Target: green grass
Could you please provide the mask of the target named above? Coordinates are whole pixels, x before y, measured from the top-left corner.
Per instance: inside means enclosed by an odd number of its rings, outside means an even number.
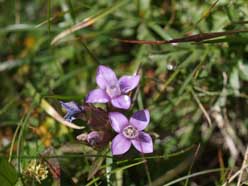
[[[47,178],[40,183],[33,177],[23,173],[32,159],[37,159],[42,162],[41,155],[47,147],[54,147],[55,153],[45,156],[46,161],[54,158],[59,161],[61,172],[61,185],[138,185],[195,185],[206,186],[213,185],[220,186],[226,183],[232,175],[230,186],[245,183],[246,173],[241,168],[246,155],[248,128],[247,108],[248,88],[248,35],[247,30],[248,4],[246,0],[213,0],[209,1],[199,0],[124,0],[82,1],[66,0],[30,1],[13,0],[9,1],[0,1],[0,78],[1,82],[0,95],[0,153],[1,159],[12,173],[14,181],[17,172],[18,178],[16,185],[55,185],[59,183],[50,172]],[[119,77],[125,74],[133,74],[138,68],[142,76],[141,83],[135,94],[133,108],[128,114],[143,108],[148,108],[151,114],[151,121],[147,131],[152,135],[154,144],[154,153],[144,157],[133,149],[121,157],[112,157],[109,148],[102,150],[96,150],[76,140],[76,135],[88,131],[87,123],[76,120],[76,124],[86,128],[79,130],[73,130],[63,125],[55,114],[51,114],[51,109],[63,115],[59,102],[72,100],[82,103],[88,92],[96,87],[95,80],[96,68],[100,63],[112,67]],[[214,32],[225,32],[222,36],[173,44],[167,43],[158,45],[150,42],[176,39],[204,33],[204,38]],[[4,156],[15,167],[15,175],[10,165],[5,163]]]

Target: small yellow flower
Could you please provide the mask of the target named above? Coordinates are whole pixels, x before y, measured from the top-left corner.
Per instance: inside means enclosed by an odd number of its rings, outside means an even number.
[[[41,183],[41,181],[47,178],[48,174],[48,169],[47,167],[44,163],[40,162],[36,161],[38,160],[31,160],[28,165],[25,169],[24,171],[24,175],[28,177],[28,178],[32,178],[36,179],[37,182]]]

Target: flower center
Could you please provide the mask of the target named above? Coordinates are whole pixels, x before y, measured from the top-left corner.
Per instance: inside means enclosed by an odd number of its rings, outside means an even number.
[[[121,95],[121,91],[119,85],[118,87],[118,83],[117,85],[112,85],[107,87],[106,90],[107,93],[111,98]]]
[[[129,125],[124,128],[122,134],[123,132],[123,134],[126,138],[133,139],[137,137],[138,135],[138,131],[134,126],[130,125]]]

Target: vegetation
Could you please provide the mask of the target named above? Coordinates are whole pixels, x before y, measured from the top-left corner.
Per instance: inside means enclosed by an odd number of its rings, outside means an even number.
[[[247,185],[248,141],[248,103],[248,33],[248,4],[246,0],[121,0],[117,1],[107,0],[96,1],[54,0],[41,1],[1,0],[0,33],[0,76],[1,82],[0,101],[0,182],[3,186],[22,185],[62,186],[105,185],[138,185],[167,186],[171,185],[206,186]],[[75,101],[79,104],[83,104],[89,91],[96,87],[95,77],[97,68],[100,64],[111,67],[119,77],[139,71],[141,78],[138,88],[132,94],[133,101],[132,110],[125,112],[128,117],[138,110],[148,109],[151,116],[149,125],[145,130],[153,138],[154,150],[152,154],[141,154],[132,147],[126,154],[119,156],[112,156],[109,144],[104,148],[93,148],[75,137],[90,130],[86,121],[74,120],[74,130],[61,118],[66,114],[59,101]]]

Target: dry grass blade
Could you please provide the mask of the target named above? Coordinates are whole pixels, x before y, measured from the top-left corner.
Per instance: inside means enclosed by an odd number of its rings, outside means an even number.
[[[234,176],[232,176],[223,184],[220,186],[228,186],[236,177],[240,175],[243,170],[241,169],[239,170],[234,174],[232,175]],[[248,165],[246,165],[242,168],[244,169],[248,168]]]
[[[54,118],[56,120],[66,126],[74,129],[82,129],[85,127],[81,127],[67,121],[49,104],[45,99],[42,99],[41,102],[41,106],[47,113],[48,114]]]
[[[237,160],[239,153],[245,153],[245,148],[238,136],[235,130],[228,119],[226,112],[227,90],[226,88],[227,84],[228,78],[226,73],[223,73],[223,89],[221,94],[219,98],[215,104],[211,109],[211,115],[220,130],[223,137],[233,159],[235,161]]]
[[[189,174],[187,175],[190,175],[192,171],[193,166],[199,153],[200,149],[200,145],[199,143],[194,154],[191,165],[188,172]],[[185,186],[187,186],[189,182],[189,178],[187,179],[186,180],[186,181],[184,185]]]
[[[79,23],[64,31],[59,34],[52,40],[51,45],[54,45],[60,40],[66,36],[76,31],[89,26],[93,24],[96,20],[97,19],[93,18],[90,17],[83,20],[83,21]]]
[[[87,180],[88,180],[92,179],[99,170],[104,160],[104,157],[101,157],[97,159],[93,164],[90,170],[89,171]]]
[[[244,158],[240,172],[239,179],[238,177],[238,182],[237,186],[240,186],[241,184],[242,179],[243,175],[243,173],[247,164],[248,158],[248,148],[247,146],[246,151],[244,157]]]
[[[201,21],[207,17],[208,17],[208,16],[217,4],[219,1],[220,0],[216,0],[213,4],[211,4],[210,8],[203,12],[203,14],[199,20],[197,21],[196,25],[200,23]]]
[[[210,117],[208,113],[200,101],[198,97],[194,92],[193,89],[191,92],[193,96],[193,97],[197,103],[199,107],[203,113],[210,127],[211,125],[212,127],[212,122]]]
[[[222,36],[233,35],[235,34],[248,32],[248,30],[230,30],[232,31],[218,32],[204,33],[192,35],[190,36],[183,37],[170,40],[159,40],[155,41],[137,40],[133,40],[117,39],[120,41],[125,43],[136,44],[141,44],[156,45],[169,44],[176,43],[193,42],[201,42],[210,39],[217,38]]]
[[[36,25],[35,28],[39,28],[46,24],[48,24],[48,23],[53,21],[56,20],[56,19],[61,17],[70,12],[70,10],[65,10],[67,11],[63,11],[61,12],[56,14],[56,15],[49,18]],[[90,7],[85,5],[81,5],[83,6],[80,6],[76,8],[75,9],[75,10],[79,10],[83,8],[87,8],[89,9]]]
[[[126,0],[119,2],[112,6],[113,7],[108,8],[103,11],[102,11],[94,16],[91,16],[86,18],[82,21],[68,29],[65,30],[59,34],[52,40],[51,45],[53,45],[57,44],[59,40],[60,40],[66,36],[74,32],[89,26],[93,24],[99,19],[106,16],[111,13],[117,9],[125,3],[128,1]]]
[[[87,180],[89,180],[93,178],[100,169],[103,162],[107,157],[106,156],[104,157],[99,157],[95,159],[91,167],[90,166],[90,171],[89,169]],[[101,152],[103,153],[101,154],[106,155],[107,151],[107,149],[106,149]],[[108,158],[112,158],[110,157],[112,156],[108,157]]]

